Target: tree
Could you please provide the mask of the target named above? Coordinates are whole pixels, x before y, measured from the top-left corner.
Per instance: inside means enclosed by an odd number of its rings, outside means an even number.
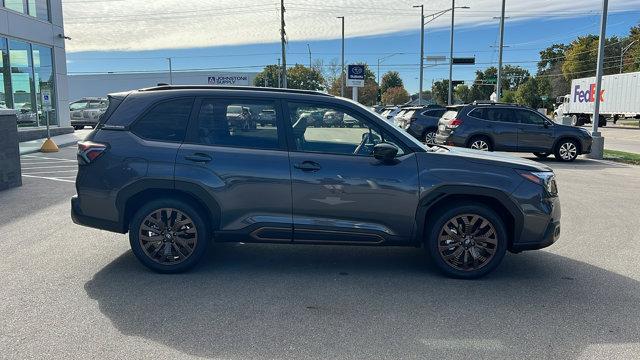
[[[565,78],[568,81],[579,78],[595,76],[597,61],[598,45],[599,37],[594,35],[588,35],[580,37],[572,42],[569,48],[565,53],[565,60],[562,66],[562,71]],[[605,40],[605,49],[603,71],[605,75],[619,73],[619,58],[621,50],[621,41],[615,36]]]
[[[516,103],[516,91],[510,90],[504,90],[502,93],[502,97],[500,100],[501,102],[508,103]]]
[[[387,89],[382,95],[382,102],[385,104],[399,105],[407,102],[410,98],[408,92],[401,85],[396,87],[392,87]]]
[[[624,55],[623,62],[623,71],[640,71],[640,24],[631,28],[627,40],[621,45],[627,46],[633,42],[631,46]]]
[[[324,89],[324,80],[320,71],[314,68],[310,68],[299,64],[296,64],[295,66],[287,70],[287,79],[288,87],[293,89],[316,90],[320,90]],[[261,72],[257,74],[254,80],[254,85],[260,87],[265,86],[265,78],[267,87],[277,87],[280,71],[280,67],[276,65],[267,65]]]
[[[554,67],[560,65],[564,62],[565,53],[570,46],[563,44],[554,44],[539,52],[540,56],[540,60],[537,65],[538,67],[538,74]]]
[[[433,83],[432,90],[433,99],[440,105],[447,105],[448,101],[448,80],[443,80],[441,81],[437,81]]]
[[[473,102],[472,93],[471,95],[471,90],[467,85],[461,84],[455,87],[454,93],[457,98],[462,103],[467,104]]]
[[[531,77],[521,84],[516,91],[515,95],[515,99],[518,104],[525,105],[534,108],[539,108],[543,105],[539,94],[538,93],[538,84],[535,78]]]
[[[321,73],[317,69],[306,67],[297,63],[296,65],[287,71],[287,83],[288,87],[293,89],[316,90],[322,90],[324,87],[324,81]]]
[[[398,72],[396,71],[389,71],[382,76],[381,80],[380,89],[383,95],[389,88],[398,87],[404,87],[403,82]]]
[[[267,65],[261,72],[257,74],[254,80],[254,86],[263,87],[265,86],[270,87],[278,87],[278,80],[280,72],[280,67],[276,65]],[[264,82],[266,78],[266,83]]]

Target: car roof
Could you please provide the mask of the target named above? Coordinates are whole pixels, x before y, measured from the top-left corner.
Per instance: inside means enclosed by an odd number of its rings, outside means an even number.
[[[316,95],[332,97],[334,96],[329,94],[317,91],[307,90],[264,87],[240,86],[228,86],[206,85],[159,85],[159,86],[144,88],[137,90],[141,92],[177,90],[182,90],[186,91],[191,90],[223,90],[232,92],[241,91],[254,91],[261,92],[280,93],[301,94]]]

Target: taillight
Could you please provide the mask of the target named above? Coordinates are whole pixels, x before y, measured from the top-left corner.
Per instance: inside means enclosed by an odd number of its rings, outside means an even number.
[[[452,128],[456,128],[462,124],[462,120],[455,118],[457,119],[453,119],[447,126],[447,127]]]
[[[78,149],[77,157],[79,165],[86,165],[92,162],[101,155],[107,149],[107,145],[90,141],[80,141],[77,143]]]

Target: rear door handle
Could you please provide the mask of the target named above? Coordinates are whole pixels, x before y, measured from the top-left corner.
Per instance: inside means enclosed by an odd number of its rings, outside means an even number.
[[[306,172],[310,172],[317,171],[321,169],[321,167],[318,163],[311,161],[304,161],[301,163],[296,164],[295,163],[294,168],[299,169]]]
[[[185,159],[189,161],[201,163],[206,163],[212,161],[212,157],[206,154],[200,153],[196,153],[194,154],[185,156]]]

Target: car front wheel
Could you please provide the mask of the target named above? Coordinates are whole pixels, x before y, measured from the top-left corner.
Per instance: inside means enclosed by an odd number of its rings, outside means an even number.
[[[481,277],[494,270],[502,260],[506,252],[507,244],[507,233],[502,219],[490,208],[483,204],[469,203],[450,207],[439,215],[432,224],[431,229],[427,234],[428,247],[430,255],[437,267],[448,276],[468,279]]]
[[[204,256],[209,240],[209,232],[205,222],[197,210],[188,203],[174,199],[162,199],[149,202],[136,212],[131,222],[129,234],[131,248],[137,259],[147,267],[157,272],[164,273],[176,273],[185,271],[191,268]]]
[[[431,131],[427,131],[424,136],[424,143],[428,145],[435,145],[436,143],[436,132],[432,130]]]
[[[558,143],[554,152],[554,155],[556,159],[561,161],[568,162],[574,161],[578,155],[578,147],[577,143],[573,140],[563,140]]]

